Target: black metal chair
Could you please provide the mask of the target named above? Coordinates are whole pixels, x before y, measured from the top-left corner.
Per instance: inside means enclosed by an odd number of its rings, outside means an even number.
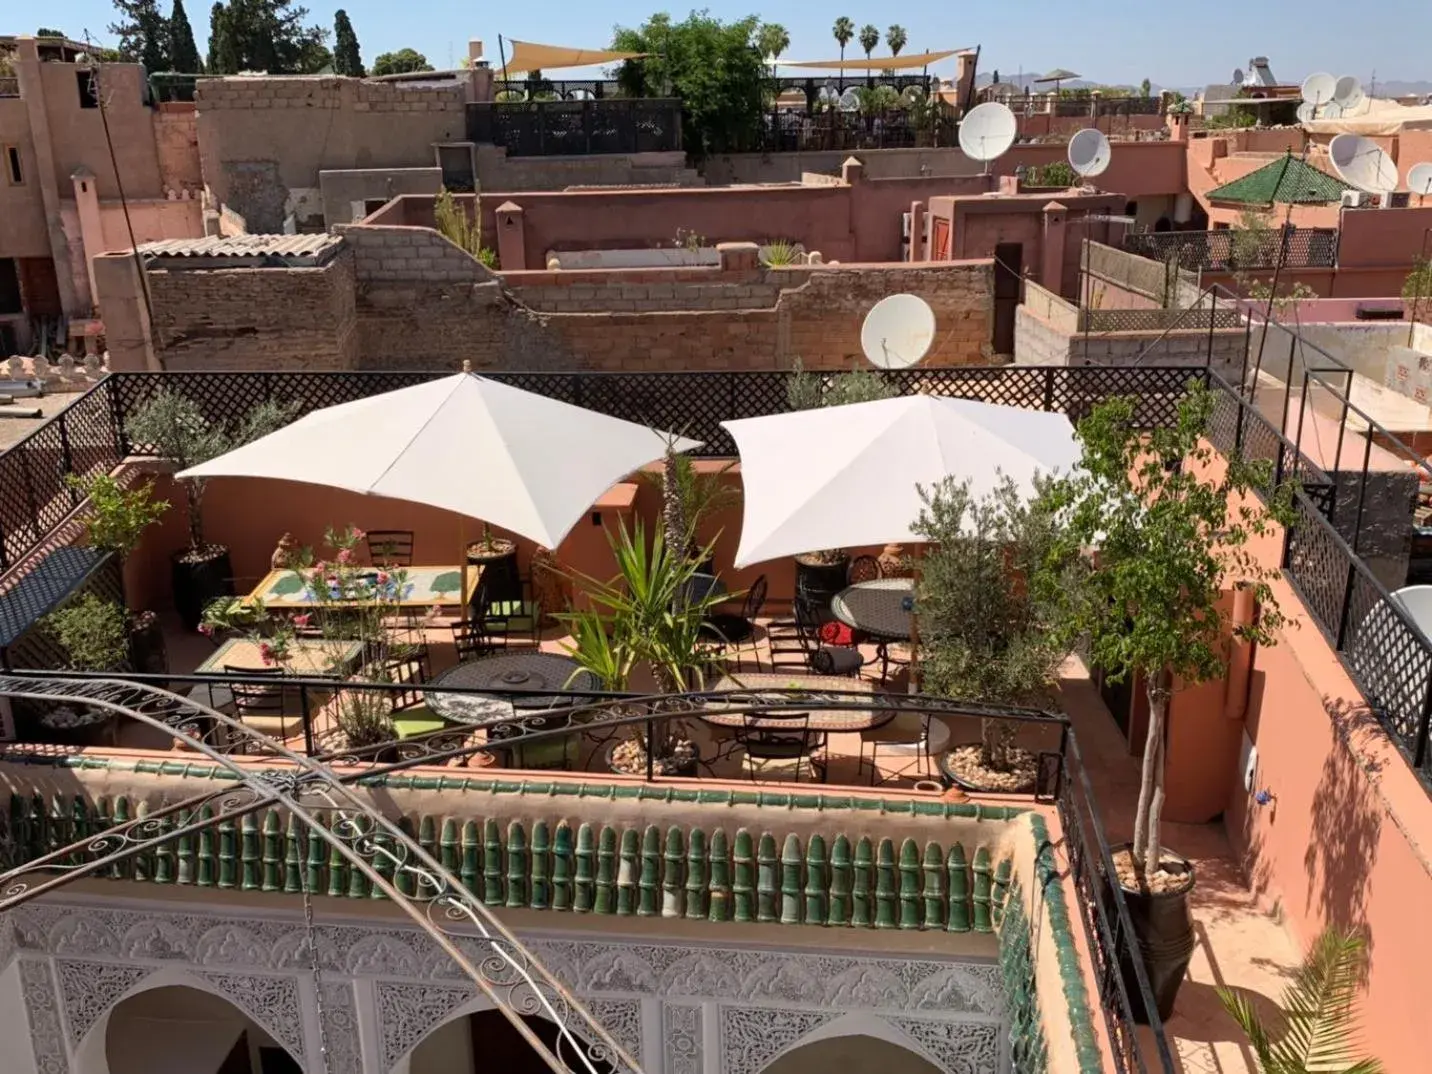
[[[861,555],[853,559],[849,565],[847,575],[848,584],[852,585],[880,579],[883,573],[879,560],[875,556]]]
[[[749,646],[755,659],[757,670],[762,666],[757,641],[757,620],[764,606],[768,590],[767,576],[760,575],[747,592],[739,613],[714,612],[705,617],[701,629],[702,638],[722,652],[730,648],[736,649],[738,654],[745,647]]]
[[[235,715],[244,725],[261,734],[283,741],[303,729],[305,713],[288,712],[292,691],[286,689],[282,679],[285,671],[279,667],[257,668],[225,664],[224,671],[228,674],[238,676],[272,678],[274,683],[232,682],[229,687],[233,702]]]
[[[502,648],[509,648],[515,639],[535,648],[540,643],[541,625],[541,607],[531,596],[530,580],[524,578],[521,582],[524,597],[520,600],[495,600],[489,598],[486,578],[479,582],[469,606],[470,618],[494,642],[500,639]]]
[[[365,538],[371,563],[376,566],[392,566],[413,567],[414,532],[407,530],[380,530],[367,532]]]
[[[902,752],[912,749],[916,752],[916,778],[928,778],[933,771],[930,743],[930,728],[931,718],[930,714],[900,713],[891,721],[879,727],[871,728],[861,732],[857,772],[867,763],[864,748],[868,744],[871,748],[868,762],[871,769],[871,785],[883,784],[903,774],[903,769],[879,780],[878,756],[881,747]]]
[[[784,667],[797,668],[825,675],[856,676],[864,664],[863,655],[855,647],[824,644],[821,639],[817,612],[808,599],[798,594],[794,607],[794,619],[786,621],[774,621],[768,624],[766,631],[773,669]]]
[[[450,625],[455,651],[459,661],[464,662],[490,655],[495,649],[490,637],[483,628],[483,624],[466,621],[460,621]]]
[[[750,778],[801,781],[803,769],[813,777],[818,773],[822,782],[826,779],[827,765],[825,757],[826,734],[809,729],[809,714],[782,715],[747,713],[742,716],[742,727],[734,733],[738,744],[743,750],[745,758],[744,766]]]

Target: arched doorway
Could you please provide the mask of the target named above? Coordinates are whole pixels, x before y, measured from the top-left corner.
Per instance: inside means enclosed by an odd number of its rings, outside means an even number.
[[[222,997],[186,985],[169,985],[141,991],[121,1001],[110,1011],[101,1033],[105,1068],[80,1066],[88,1074],[104,1069],[109,1074],[302,1074],[302,1067],[250,1017]]]
[[[550,1068],[499,1010],[487,1009],[453,1018],[434,1029],[413,1049],[406,1074],[550,1074]],[[552,1022],[537,1016],[523,1016],[523,1021],[549,1049],[557,1049],[558,1029]],[[559,1054],[576,1074],[589,1074],[589,1069],[580,1059],[568,1055],[568,1046],[564,1044]],[[598,1074],[612,1074],[613,1064],[593,1060],[592,1065]]]
[[[844,1074],[942,1074],[940,1068],[913,1051],[889,1040],[863,1034],[827,1037],[799,1045],[780,1055],[763,1070],[761,1074],[827,1074],[834,1069]]]

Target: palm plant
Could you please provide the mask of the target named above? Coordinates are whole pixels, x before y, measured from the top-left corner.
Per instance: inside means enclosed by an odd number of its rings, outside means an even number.
[[[773,75],[776,62],[781,54],[789,47],[790,41],[789,33],[781,24],[768,23],[761,26],[757,35],[757,44],[762,57],[771,63]]]
[[[836,19],[833,28],[833,35],[839,44],[841,62],[843,62],[847,45],[855,37],[855,28],[852,20],[844,15]]]
[[[892,24],[887,31],[885,40],[893,56],[898,56],[907,43],[908,39],[906,30],[898,24]]]
[[[867,24],[859,30],[858,40],[869,62],[875,49],[879,45],[881,38],[879,31],[873,24]]]
[[[1221,1002],[1246,1035],[1263,1074],[1380,1074],[1383,1068],[1377,1058],[1352,1059],[1357,1042],[1355,1001],[1367,964],[1366,945],[1361,937],[1330,928],[1321,934],[1285,990],[1279,1008],[1282,1025],[1280,1034],[1266,1023],[1243,991],[1221,987],[1217,990]]]

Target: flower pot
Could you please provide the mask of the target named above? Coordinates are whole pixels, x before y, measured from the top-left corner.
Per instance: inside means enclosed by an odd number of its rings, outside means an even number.
[[[521,601],[524,595],[518,570],[516,546],[513,542],[500,538],[493,538],[486,541],[469,544],[466,551],[468,563],[481,568],[487,602]]]
[[[199,549],[186,548],[172,555],[172,588],[176,610],[185,628],[192,631],[198,628],[205,607],[218,598],[234,595],[232,581],[233,573],[227,548],[219,545],[209,545]]]
[[[117,733],[117,715],[108,710],[76,705],[55,705],[38,717],[36,730],[36,741],[49,744],[78,747],[93,746],[114,746]]]
[[[1144,969],[1160,1018],[1166,1020],[1171,1016],[1195,946],[1195,938],[1188,903],[1195,881],[1194,867],[1190,862],[1165,849],[1162,856],[1164,863],[1175,863],[1177,871],[1187,875],[1187,883],[1174,890],[1163,892],[1137,890],[1113,876],[1109,881],[1120,885],[1138,941]],[[1138,988],[1128,947],[1119,952],[1120,970],[1130,1000],[1131,1012],[1139,1024],[1148,1024],[1148,1014]],[[1129,850],[1129,843],[1113,848],[1116,856]]]
[[[140,674],[163,675],[168,673],[169,667],[166,642],[156,613],[146,611],[132,614],[130,618],[129,637],[130,663],[133,671]],[[161,682],[152,684],[160,688],[166,688],[166,684]]]
[[[823,619],[829,617],[829,608],[833,597],[848,586],[849,557],[834,563],[825,562],[808,556],[796,556],[795,560],[796,566],[796,594],[804,596]]]

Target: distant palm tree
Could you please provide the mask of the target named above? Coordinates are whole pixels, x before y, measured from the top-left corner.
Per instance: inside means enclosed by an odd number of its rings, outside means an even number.
[[[757,39],[758,48],[764,58],[771,63],[774,75],[775,62],[782,53],[790,46],[790,36],[786,29],[780,24],[767,23],[761,26],[758,32]]]
[[[847,45],[855,36],[854,24],[850,18],[843,16],[834,21],[833,34],[839,45],[841,62],[843,62]]]
[[[908,41],[906,30],[901,26],[895,23],[888,28],[885,40],[893,56],[898,56]]]
[[[880,34],[877,28],[871,24],[867,24],[859,30],[859,42],[867,57],[868,62],[871,58],[873,52],[880,42]],[[866,68],[868,75],[870,69]]]

